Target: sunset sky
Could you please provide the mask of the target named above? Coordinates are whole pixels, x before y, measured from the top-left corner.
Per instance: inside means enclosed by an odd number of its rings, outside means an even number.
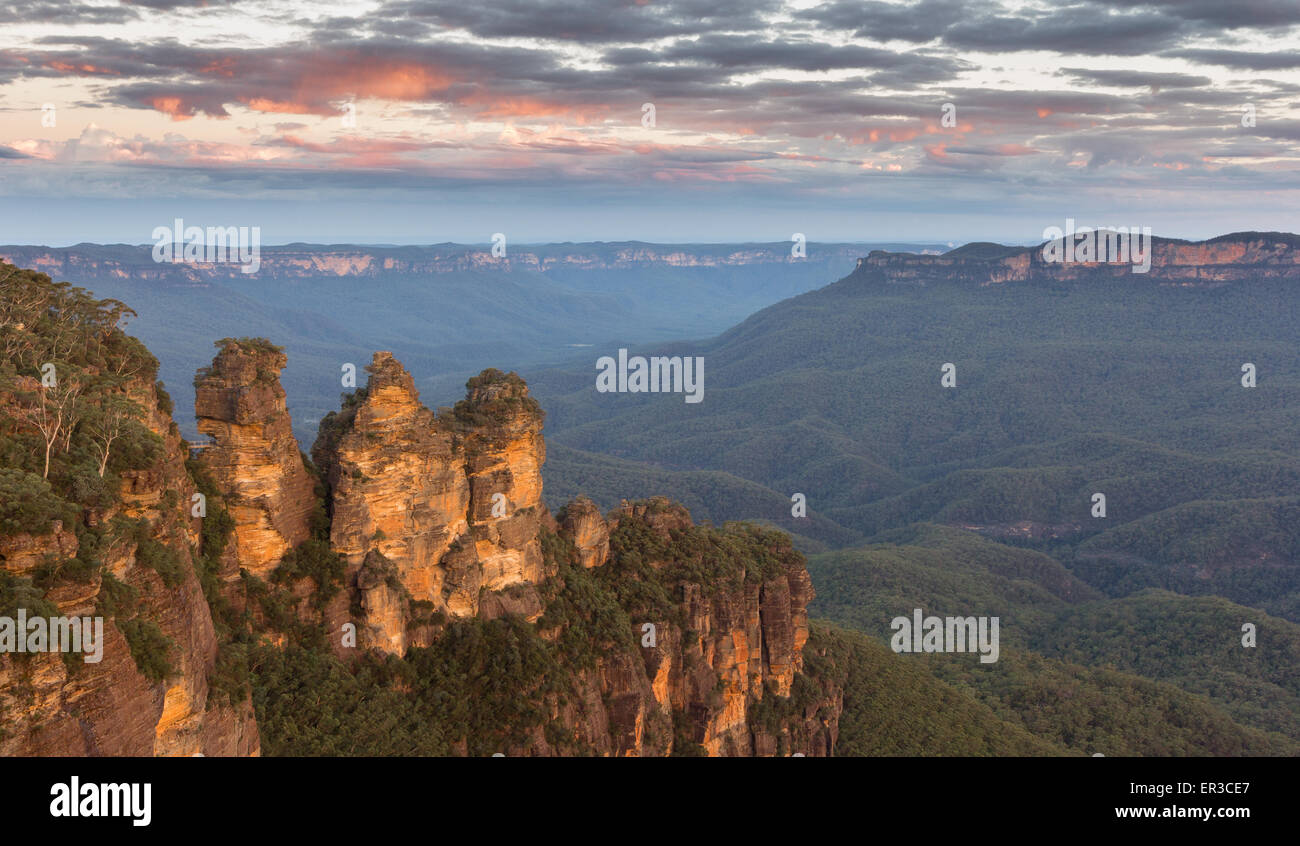
[[[1084,0],[1058,3],[925,0],[919,3],[748,0],[273,2],[55,2],[17,0],[0,7],[0,243],[150,242],[152,229],[179,216],[196,225],[260,225],[263,242],[479,243],[502,231],[513,241],[778,241],[801,231],[812,242],[885,240],[1034,242],[1069,216],[1090,224],[1151,226],[1157,234],[1199,238],[1241,229],[1300,230],[1300,3],[1289,0]],[[645,103],[654,104],[655,126],[642,126]],[[945,103],[955,106],[955,126],[942,125]],[[1241,125],[1249,105],[1255,126]]]

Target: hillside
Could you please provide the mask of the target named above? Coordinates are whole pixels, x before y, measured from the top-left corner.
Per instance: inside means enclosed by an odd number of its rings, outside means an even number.
[[[919,606],[927,613],[1000,616],[1001,653],[997,664],[982,665],[967,655],[900,655],[990,707],[1001,718],[1049,742],[1101,751],[1106,755],[1237,754],[1296,754],[1300,749],[1300,674],[1300,626],[1218,598],[1195,598],[1151,590],[1120,599],[1105,599],[1046,554],[1012,547],[962,531],[928,524],[893,533],[891,542],[811,556],[808,570],[819,592],[811,613],[872,636],[883,649],[892,634],[888,621]],[[1240,642],[1242,622],[1253,622],[1261,633],[1259,646],[1245,649]]]
[[[109,624],[102,664],[86,664],[74,653],[0,656],[0,740],[5,754],[246,755],[742,755],[835,754],[842,714],[852,734],[844,753],[1063,752],[1005,724],[983,706],[846,635],[811,627],[805,610],[814,593],[802,558],[782,533],[751,525],[696,526],[685,509],[662,498],[626,503],[606,515],[580,497],[552,517],[541,497],[542,412],[519,377],[490,369],[468,381],[466,399],[439,415],[420,404],[412,376],[388,353],[375,353],[366,383],[323,423],[310,461],[297,449],[280,374],[285,352],[264,339],[223,338],[214,361],[195,375],[196,417],[209,442],[192,449],[180,439],[148,351],[119,328],[127,307],[25,270],[1,266],[5,313],[0,335],[11,356],[2,426],[6,493],[0,547],[5,612],[104,614]],[[915,709],[906,731],[871,740],[866,733],[900,700]],[[51,412],[63,421],[46,449],[36,439]],[[54,360],[57,384],[41,384],[43,360]]]
[[[508,245],[505,257],[493,258],[490,245],[379,246],[294,244],[262,247],[257,272],[245,275],[238,264],[157,263],[148,245],[0,246],[0,260],[31,268],[134,305],[130,329],[160,358],[160,376],[176,396],[177,422],[186,436],[194,438],[190,376],[209,359],[193,338],[274,337],[290,356],[283,380],[293,399],[296,434],[304,448],[313,441],[319,420],[338,404],[342,365],[351,362],[359,373],[376,347],[390,350],[420,374],[420,388],[434,404],[455,402],[467,373],[490,367],[517,369],[561,362],[585,347],[701,337],[719,332],[767,305],[818,287],[848,272],[859,255],[877,245],[811,244],[805,259],[791,259],[790,244],[682,245],[614,242],[542,245]]]
[[[618,476],[638,494],[648,482],[671,496],[694,495],[702,475],[721,481],[707,507],[715,520],[760,519],[809,539],[806,550],[845,546],[923,521],[953,526],[1053,554],[1091,587],[1117,597],[1147,587],[1223,596],[1299,622],[1300,568],[1290,511],[1297,487],[1300,314],[1300,255],[1295,236],[1245,232],[1198,244],[1157,239],[1151,272],[1115,274],[1113,267],[1068,265],[1007,277],[1007,257],[982,247],[943,256],[878,255],[838,282],[767,308],[713,339],[673,345],[671,354],[699,356],[707,363],[706,401],[688,406],[679,397],[595,392],[590,365],[536,373],[530,383],[548,408],[550,441],[564,448],[551,471],[573,488],[606,472],[592,454],[619,458]],[[806,497],[807,518],[792,517],[790,502],[796,492]],[[955,364],[956,387],[941,387],[941,366]],[[1106,496],[1105,518],[1092,516],[1095,493]],[[1255,366],[1256,387],[1243,387],[1243,364]],[[1032,269],[1031,248],[1009,248]]]
[[[788,508],[789,498],[735,471],[650,469],[640,461],[547,446],[551,422],[520,376],[490,369],[468,380],[463,401],[435,412],[421,403],[415,377],[389,352],[374,353],[364,383],[323,419],[309,457],[299,449],[281,375],[289,356],[264,338],[225,338],[194,378],[195,417],[206,444],[182,441],[150,353],[120,328],[130,309],[32,272],[1,265],[7,397],[0,419],[6,509],[0,521],[0,611],[104,615],[109,623],[102,664],[53,655],[0,655],[0,750],[6,754],[533,755],[1294,755],[1300,748],[1294,664],[1300,638],[1296,624],[1226,600],[1153,592],[1098,562],[1154,561],[1174,575],[1177,561],[1217,548],[1212,564],[1233,573],[1232,543],[1215,546],[1178,526],[1143,530],[1144,522],[1186,506],[1178,474],[1218,479],[1234,507],[1271,510],[1277,525],[1262,542],[1282,548],[1290,501],[1266,495],[1293,472],[1287,463],[1207,458],[1185,447],[1144,452],[1140,439],[1108,435],[1001,448],[975,463],[933,467],[934,481],[862,444],[848,461],[879,476],[879,509],[870,544],[833,509],[814,510],[799,544],[843,548],[805,558],[763,509]],[[1075,467],[1098,467],[1157,492],[1144,516],[1083,538],[915,522],[916,514],[1006,519],[1015,508],[1044,508]],[[969,655],[894,655],[885,623],[918,605],[935,611],[1001,615],[1006,636],[998,663],[982,664]],[[595,494],[620,499],[607,508],[578,493],[552,514],[542,482],[558,454],[565,486],[582,484],[571,464],[587,460],[607,470]],[[800,441],[761,441],[762,467],[777,469],[804,455]],[[684,489],[713,526],[668,499],[635,491],[645,479]],[[1243,617],[1261,626],[1259,651],[1234,646]],[[728,522],[726,497],[746,498],[758,522]],[[1193,518],[1213,538],[1242,526],[1224,509],[1225,527]],[[1178,532],[1186,547],[1141,544],[1164,530]],[[1009,473],[992,511],[979,511],[999,486],[978,473]],[[1284,584],[1293,562],[1283,549],[1274,564]],[[1261,591],[1260,581],[1238,575],[1232,589]],[[621,453],[651,445],[639,435]],[[807,465],[833,469],[835,455]]]

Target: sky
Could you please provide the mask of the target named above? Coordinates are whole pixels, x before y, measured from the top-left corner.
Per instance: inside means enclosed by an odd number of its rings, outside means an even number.
[[[262,243],[488,243],[498,231],[515,243],[611,240],[678,242],[815,241],[1041,241],[1043,230],[1072,218],[1082,225],[1150,226],[1157,235],[1200,238],[1246,229],[1300,231],[1300,3],[1295,0],[921,0],[912,4],[863,0],[419,0],[325,1],[9,0],[0,10],[0,244],[148,243],[159,225],[259,226]]]

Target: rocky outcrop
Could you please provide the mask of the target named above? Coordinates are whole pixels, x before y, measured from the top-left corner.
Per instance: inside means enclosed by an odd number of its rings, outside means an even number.
[[[65,560],[74,558],[78,552],[79,542],[75,534],[65,528],[62,520],[54,520],[48,532],[39,534],[21,533],[0,537],[0,561],[5,571],[15,575],[29,575],[48,560]]]
[[[543,512],[541,469],[546,457],[542,428],[543,414],[520,377],[490,369],[469,381],[467,397],[453,412],[462,432],[470,497],[468,520],[476,556],[482,568],[482,588],[495,592],[514,584],[539,582],[543,577],[542,556],[538,534]]]
[[[65,388],[95,386],[83,405],[85,428],[69,434],[58,461],[5,468],[0,483],[24,508],[7,510],[0,540],[0,609],[102,619],[102,661],[84,662],[78,654],[0,652],[0,755],[257,755],[262,745],[249,690],[263,684],[275,700],[274,649],[292,643],[303,651],[285,661],[320,660],[326,651],[351,664],[369,648],[405,658],[359,684],[387,695],[421,697],[435,748],[467,751],[498,747],[510,754],[824,754],[834,748],[839,694],[801,672],[811,585],[788,536],[751,527],[696,528],[685,510],[664,500],[626,503],[607,518],[585,497],[572,502],[557,522],[542,504],[543,414],[520,377],[490,369],[469,380],[465,400],[436,415],[421,404],[411,376],[389,353],[375,353],[368,383],[323,422],[313,454],[324,478],[316,478],[296,447],[279,374],[286,363],[282,350],[259,339],[228,340],[195,380],[200,430],[212,439],[191,464],[150,355],[112,329],[64,378]],[[0,408],[54,400],[28,375],[0,384]],[[29,438],[32,414],[0,415],[4,437]],[[98,466],[66,459],[97,445],[106,450]],[[110,324],[118,314],[109,302],[82,304]],[[268,748],[283,749],[285,737],[267,735]],[[443,691],[461,685],[454,702]]]
[[[1129,262],[1046,261],[1041,247],[1008,247],[992,244],[970,244],[940,256],[878,251],[858,260],[857,270],[847,279],[869,283],[916,284],[950,283],[988,285],[1022,282],[1119,278],[1184,286],[1214,285],[1279,279],[1300,280],[1300,237],[1287,233],[1235,233],[1200,242],[1152,237],[1150,270],[1136,275]]]
[[[585,496],[580,496],[565,507],[560,530],[573,542],[581,565],[587,568],[600,566],[608,560],[609,552],[609,528],[595,503]]]
[[[331,546],[356,568],[376,552],[391,566],[397,581],[411,601],[424,603],[455,618],[479,614],[481,594],[541,581],[544,575],[538,532],[543,516],[541,468],[545,458],[541,413],[520,378],[490,370],[470,381],[467,398],[448,417],[439,417],[420,403],[411,375],[387,352],[378,352],[368,367],[369,381],[340,412],[326,417],[312,455],[330,484]],[[368,643],[392,652],[404,651],[400,605],[386,587],[365,587],[365,630],[374,637]]]
[[[312,456],[327,478],[330,491],[331,546],[356,567],[374,550],[392,565],[401,584],[412,598],[463,609],[476,603],[479,586],[460,568],[442,566],[454,542],[467,533],[469,488],[453,432],[420,403],[411,377],[390,354],[378,353],[370,367],[370,382],[338,418],[333,414],[325,420]],[[372,625],[380,629],[399,628],[399,621],[374,621]]]
[[[642,502],[626,503],[611,513],[603,531],[595,528],[588,501],[567,506],[561,526],[562,536],[572,542],[580,563],[593,560],[578,539],[604,536],[607,554],[609,536],[623,526],[632,531],[650,529],[668,546],[665,558],[649,561],[677,600],[669,616],[634,621],[641,660],[630,665],[620,653],[602,657],[595,677],[601,701],[608,703],[599,720],[612,740],[611,755],[650,755],[671,753],[675,743],[695,743],[708,755],[738,756],[782,754],[829,755],[834,746],[842,702],[838,691],[820,691],[800,713],[778,713],[777,698],[787,707],[796,681],[803,669],[803,650],[809,636],[807,606],[815,595],[804,562],[779,532],[752,539],[781,564],[764,571],[748,566],[712,583],[677,574],[674,557],[686,551],[675,543],[695,529],[686,509],[660,497]],[[671,738],[652,727],[677,726]]]
[[[97,552],[103,567],[93,575],[56,578],[43,594],[51,613],[63,616],[103,616],[103,657],[96,663],[52,653],[24,655],[0,654],[0,755],[120,756],[259,755],[260,741],[250,700],[232,702],[209,696],[218,648],[212,617],[195,572],[190,552],[200,538],[187,510],[194,488],[185,469],[182,442],[152,383],[132,384],[130,397],[144,409],[148,428],[162,440],[159,456],[149,468],[123,473],[120,504],[108,510],[89,509],[87,520],[99,526],[112,525],[116,516],[146,523],[146,533],[112,532]],[[78,550],[75,536],[58,521],[45,535],[8,537],[0,554],[0,566],[10,575],[29,575],[36,555],[56,570],[70,565]],[[137,666],[127,632],[138,640],[142,631],[154,632],[163,639],[167,672],[154,681]]]
[[[292,429],[279,374],[287,362],[283,352],[268,344],[227,340],[210,367],[200,371],[195,380],[197,429],[212,439],[201,454],[201,462],[217,484],[234,521],[233,553],[242,567],[263,579],[290,549],[310,537],[310,516],[315,506],[314,483],[304,465]]]
[[[518,617],[541,626],[541,637],[563,641],[568,623],[556,623],[548,609],[591,600],[565,598],[566,582],[552,583],[558,564],[543,555],[542,537],[551,522],[542,501],[541,469],[545,458],[541,412],[519,377],[490,370],[468,381],[466,400],[439,416],[422,405],[410,374],[388,352],[379,352],[368,367],[369,382],[323,422],[312,457],[328,479],[332,548],[349,562],[358,620],[358,646],[400,655],[417,644],[413,624],[421,607],[448,619]],[[648,530],[668,552],[650,561],[654,595],[671,594],[674,603],[652,618],[634,620],[637,647],[602,649],[590,667],[576,665],[567,670],[573,695],[538,704],[551,710],[550,727],[595,755],[662,755],[684,744],[709,755],[828,754],[834,744],[839,704],[833,693],[809,698],[806,714],[777,713],[775,702],[789,703],[802,669],[802,651],[808,636],[807,606],[814,593],[803,561],[781,533],[731,538],[730,543],[751,546],[762,567],[732,560],[712,563],[726,573],[706,582],[680,571],[681,556],[716,555],[706,530],[695,527],[686,509],[662,499],[625,504],[605,519],[591,500],[581,497],[565,507],[557,526],[575,565],[602,578],[622,579],[611,571],[612,537],[622,529],[632,537]],[[568,747],[540,727],[525,743],[506,749],[506,754],[553,754]]]
[[[393,564],[373,548],[366,556],[356,577],[355,583],[365,628],[359,632],[358,644],[365,648],[376,648],[392,654],[404,655],[408,646],[407,625],[411,613],[409,595],[400,582]]]

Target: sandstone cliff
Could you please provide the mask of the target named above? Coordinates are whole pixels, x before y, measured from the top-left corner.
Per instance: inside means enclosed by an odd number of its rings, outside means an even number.
[[[345,410],[324,420],[312,455],[329,481],[332,547],[356,569],[369,559],[373,571],[381,559],[392,567],[400,587],[373,576],[360,583],[367,645],[376,645],[398,654],[406,651],[401,594],[455,618],[477,615],[481,593],[542,581],[542,558],[537,533],[543,514],[540,471],[545,458],[541,414],[520,379],[490,371],[470,381],[468,396],[448,418],[440,418],[421,404],[411,376],[389,353],[379,352],[369,367],[369,384],[353,396]]]
[[[991,285],[1020,282],[1123,278],[1134,281],[1191,286],[1236,283],[1275,279],[1295,279],[1300,273],[1300,237],[1286,233],[1232,233],[1200,243],[1153,237],[1151,267],[1145,274],[1134,274],[1128,262],[1045,262],[1042,247],[1006,247],[990,244],[972,244],[939,256],[877,251],[858,261],[857,270],[848,279],[871,283],[928,284],[947,282],[981,285]]]
[[[278,377],[287,360],[282,351],[269,345],[226,340],[212,364],[195,377],[197,429],[213,440],[201,453],[201,462],[219,486],[234,522],[233,552],[240,566],[264,578],[290,549],[310,537],[309,518],[315,506],[314,484],[304,466],[286,405],[286,396]]]
[[[834,747],[840,694],[802,677],[802,652],[808,636],[807,605],[814,594],[805,566],[784,535],[748,529],[717,530],[695,527],[685,509],[663,500],[624,505],[607,518],[585,497],[568,505],[557,524],[542,505],[541,467],[545,459],[541,412],[519,377],[490,370],[468,381],[466,399],[440,417],[421,404],[412,377],[388,352],[374,355],[368,383],[323,422],[312,456],[328,481],[332,548],[347,560],[360,646],[400,655],[435,641],[456,620],[525,619],[559,652],[562,678],[536,704],[550,715],[521,741],[502,749],[508,754],[663,755],[689,747],[708,755],[829,754]],[[650,605],[628,600],[642,591],[661,599]],[[421,626],[429,610],[442,622]]]
[[[286,356],[266,340],[229,338],[195,380],[198,426],[212,440],[189,460],[150,355],[115,327],[121,312],[73,291],[73,304],[87,313],[86,349],[64,373],[88,394],[57,449],[53,475],[33,447],[42,444],[31,415],[0,413],[0,443],[25,466],[0,469],[0,486],[25,502],[0,512],[0,615],[21,607],[45,615],[99,615],[105,620],[103,661],[84,664],[78,655],[0,653],[0,755],[258,755],[268,737],[255,721],[251,693],[281,717],[266,724],[275,732],[340,691],[325,686],[306,701],[294,698],[304,679],[369,691],[311,726],[375,708],[413,707],[433,754],[503,752],[514,755],[831,754],[842,701],[836,683],[803,667],[811,586],[803,562],[784,535],[751,527],[698,528],[684,509],[663,500],[625,504],[607,517],[582,497],[555,520],[542,503],[543,413],[520,377],[489,369],[468,381],[465,400],[437,415],[421,404],[411,375],[388,353],[375,353],[368,383],[323,421],[310,463],[297,450],[280,375]],[[39,367],[0,368],[0,408],[54,401],[30,374]],[[121,424],[115,462],[93,460],[113,419]],[[37,273],[17,277],[51,296],[66,296]],[[356,748],[343,736],[304,750]],[[268,663],[284,671],[285,688],[266,675]]]
[[[744,527],[718,537],[717,530],[698,529],[683,506],[660,499],[624,504],[605,520],[593,515],[589,501],[579,500],[565,510],[560,535],[571,543],[579,566],[610,569],[599,576],[621,593],[634,583],[666,590],[671,602],[628,609],[638,643],[635,661],[612,649],[598,659],[596,671],[584,679],[607,705],[594,721],[610,736],[609,753],[620,755],[669,754],[688,744],[711,756],[740,756],[802,753],[809,756],[832,754],[843,694],[803,677],[803,651],[808,638],[807,606],[815,594],[804,563],[783,534]],[[718,543],[739,545],[747,554],[728,560],[712,557]],[[611,538],[616,551],[609,559]]]
[[[58,520],[47,533],[11,535],[0,541],[0,569],[9,576],[32,577],[45,586],[45,614],[105,617],[103,657],[99,663],[85,663],[80,655],[38,654],[22,656],[0,653],[0,755],[258,755],[260,740],[250,701],[210,697],[210,683],[217,660],[218,645],[209,608],[195,572],[190,551],[198,541],[198,525],[188,517],[194,487],[186,471],[183,444],[152,383],[137,381],[129,386],[130,397],[144,409],[148,427],[162,442],[158,457],[149,468],[123,473],[118,504],[86,510],[85,523],[106,529],[97,550],[79,550],[78,536]],[[167,668],[155,679],[139,667],[132,654],[151,643],[162,651]],[[102,571],[84,569],[92,554],[102,563]]]
[[[301,280],[325,276],[374,278],[389,274],[439,274],[483,270],[566,270],[595,271],[653,265],[692,268],[785,264],[808,260],[792,258],[788,244],[758,245],[743,248],[700,245],[608,244],[601,243],[537,248],[510,248],[506,257],[494,257],[489,249],[454,245],[423,247],[328,246],[262,246],[257,278],[269,280]],[[99,279],[135,279],[170,285],[202,285],[214,280],[241,279],[240,265],[232,263],[161,263],[153,261],[150,247],[66,248],[0,246],[0,257],[53,275],[70,277],[87,284]],[[851,259],[855,254],[852,246],[826,244],[812,250],[813,260],[826,258]]]

